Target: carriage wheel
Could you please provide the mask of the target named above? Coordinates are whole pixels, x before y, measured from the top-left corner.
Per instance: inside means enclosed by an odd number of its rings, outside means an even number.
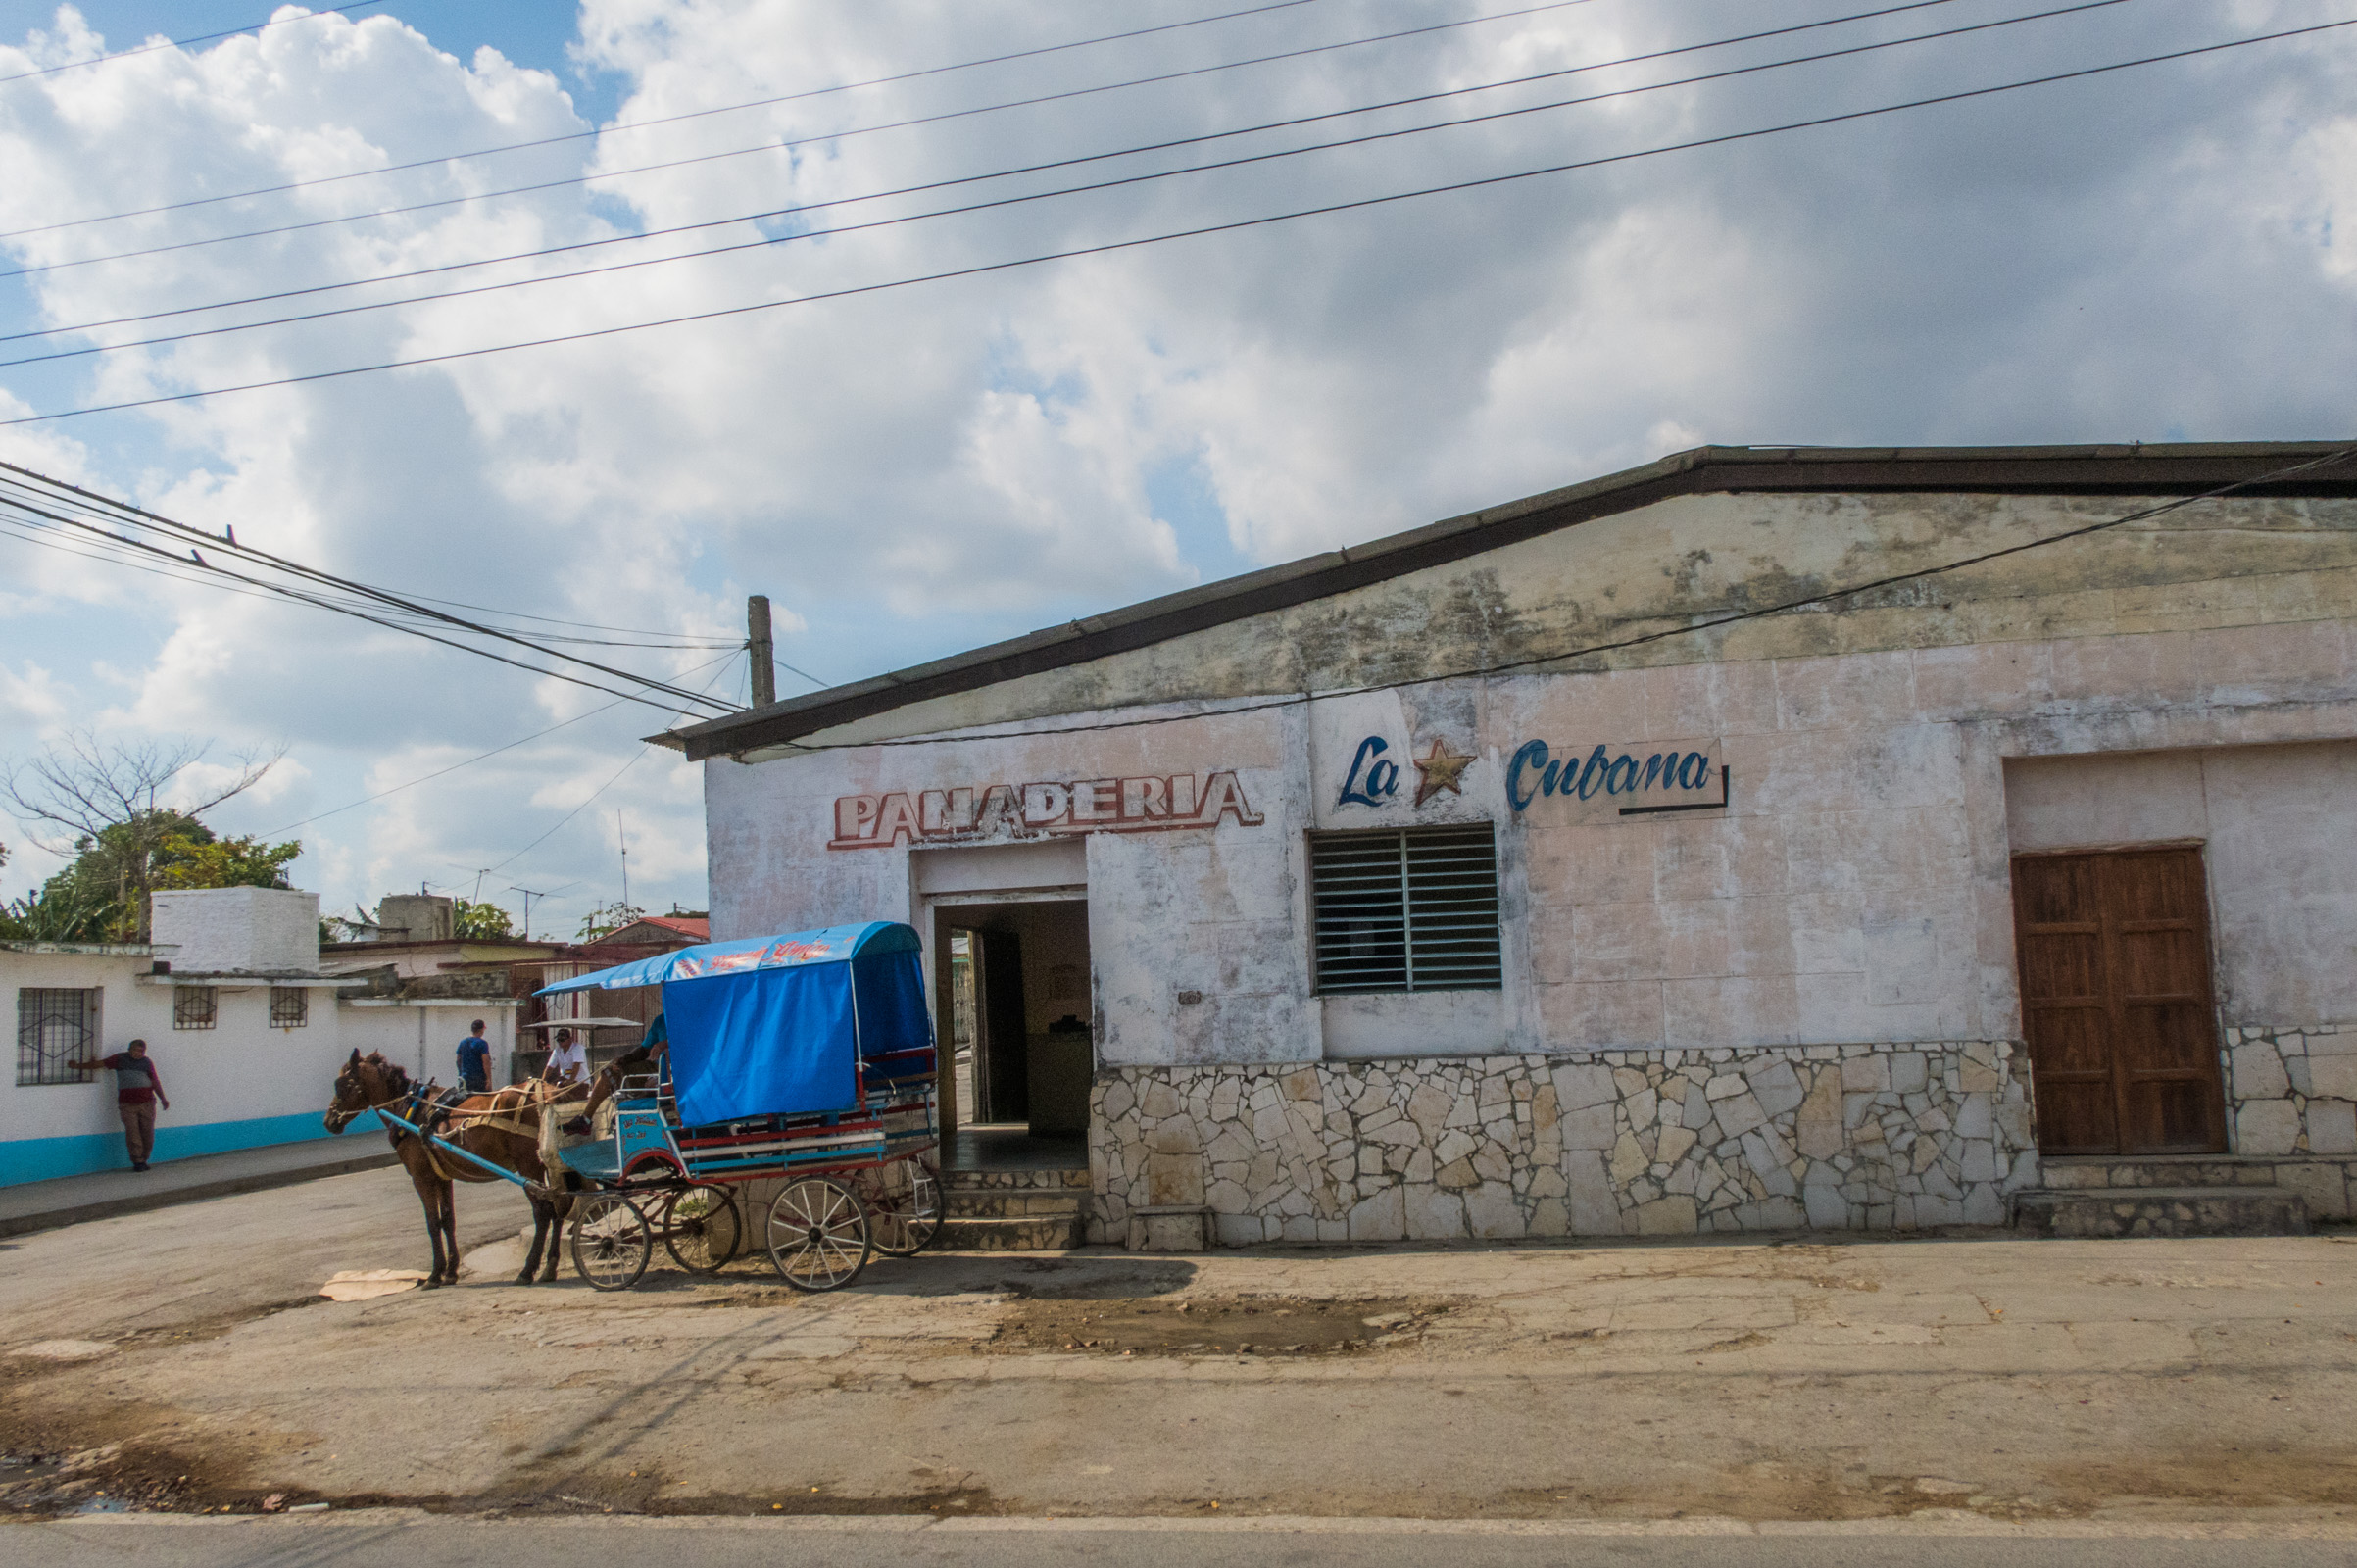
[[[645,1272],[652,1254],[652,1232],[644,1213],[629,1200],[614,1192],[600,1192],[578,1201],[569,1244],[577,1273],[600,1291],[617,1291],[635,1284]]]
[[[868,1225],[860,1201],[848,1188],[828,1178],[805,1177],[791,1182],[776,1198],[767,1216],[766,1243],[773,1264],[788,1286],[810,1292],[832,1291],[852,1283],[863,1269],[871,1250]]]
[[[918,1158],[908,1156],[862,1172],[857,1188],[869,1213],[874,1250],[893,1256],[913,1256],[940,1236],[944,1214],[939,1172]]]
[[[742,1244],[744,1226],[740,1212],[727,1191],[717,1186],[705,1183],[669,1194],[663,1216],[663,1246],[680,1267],[693,1274],[716,1273],[737,1255]]]

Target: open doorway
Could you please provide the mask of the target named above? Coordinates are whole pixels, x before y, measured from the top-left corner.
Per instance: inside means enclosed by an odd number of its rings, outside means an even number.
[[[937,950],[949,954],[941,1034],[953,1041],[951,1070],[944,1073],[945,1122],[956,1128],[961,1155],[988,1163],[1052,1155],[1066,1157],[1085,1149],[1094,1050],[1087,905],[1084,898],[936,906]]]

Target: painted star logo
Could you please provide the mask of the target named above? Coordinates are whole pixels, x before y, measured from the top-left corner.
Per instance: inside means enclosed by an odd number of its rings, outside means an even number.
[[[1411,757],[1410,760],[1419,771],[1420,778],[1413,804],[1419,808],[1443,790],[1461,795],[1460,774],[1475,760],[1472,756],[1449,753],[1444,741],[1436,739],[1427,755],[1421,758]]]

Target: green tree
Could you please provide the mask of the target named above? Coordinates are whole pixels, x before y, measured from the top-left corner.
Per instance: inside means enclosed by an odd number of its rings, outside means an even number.
[[[286,867],[303,853],[300,840],[266,846],[258,837],[220,838],[199,826],[204,838],[177,834],[164,839],[158,849],[153,885],[161,889],[197,889],[238,887],[288,888]]]
[[[103,898],[113,906],[109,933],[143,941],[149,930],[149,894],[155,887],[166,841],[176,837],[210,845],[216,836],[198,820],[204,812],[256,785],[284,753],[244,755],[226,771],[203,765],[207,748],[196,743],[153,741],[130,744],[103,741],[90,732],[70,732],[52,749],[0,769],[0,796],[21,822],[58,830],[71,844],[43,845],[61,856],[72,854],[74,862],[64,872],[73,905]],[[177,808],[162,804],[167,793],[185,801]]]
[[[590,942],[611,934],[642,918],[645,912],[642,908],[617,901],[613,904],[594,907],[584,916],[576,937],[578,942]]]
[[[453,930],[457,937],[467,940],[490,941],[511,939],[514,935],[512,919],[508,911],[494,904],[458,899],[455,903]]]

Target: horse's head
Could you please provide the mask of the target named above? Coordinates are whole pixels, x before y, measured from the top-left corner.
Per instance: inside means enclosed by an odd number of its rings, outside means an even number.
[[[323,1120],[328,1133],[340,1134],[355,1118],[375,1106],[387,1104],[407,1094],[410,1085],[405,1071],[376,1053],[363,1056],[356,1048],[336,1076],[333,1099]]]

